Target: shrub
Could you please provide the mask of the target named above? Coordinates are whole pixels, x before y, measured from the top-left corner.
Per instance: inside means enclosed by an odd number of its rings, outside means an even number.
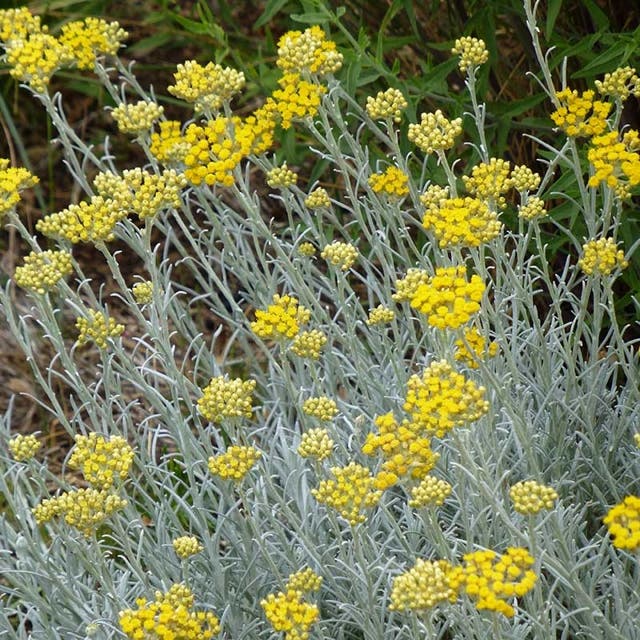
[[[279,44],[280,87],[250,114],[235,115],[231,103],[245,80],[235,69],[187,62],[176,70],[174,93],[194,107],[184,122],[170,121],[116,55],[125,35],[117,24],[93,19],[67,25],[59,36],[50,35],[26,9],[0,12],[6,61],[52,119],[70,171],[87,199],[42,219],[36,227],[56,250],[31,235],[17,212],[19,193],[37,180],[21,170],[0,163],[0,185],[8,203],[2,214],[34,251],[0,293],[1,312],[31,367],[41,395],[35,399],[75,438],[66,473],[50,470],[36,438],[13,435],[10,411],[3,419],[0,488],[5,506],[0,522],[1,630],[17,638],[266,638],[282,632],[285,638],[632,638],[640,610],[635,583],[640,515],[637,506],[638,347],[615,318],[613,284],[636,246],[621,247],[615,235],[640,181],[637,131],[619,128],[624,98],[640,93],[636,71],[621,68],[588,93],[554,86],[529,0],[524,1],[528,25],[557,135],[555,145],[539,140],[542,155],[535,167],[515,166],[492,155],[484,134],[486,107],[477,91],[476,74],[488,58],[481,39],[462,38],[454,44],[471,109],[464,121],[441,112],[420,114],[419,123],[403,122],[404,97],[391,87],[361,104],[340,84],[342,53],[319,27],[286,33]],[[51,74],[66,65],[90,67],[117,104],[116,123],[147,156],[145,166],[125,169],[105,145],[91,148],[65,118],[63,98],[46,92]],[[324,172],[322,183],[305,181],[305,168],[288,163],[277,141],[289,130],[302,130]],[[76,246],[89,242],[104,259],[117,289],[109,290],[85,275]],[[575,249],[575,255],[554,272],[539,220],[550,221]],[[553,219],[556,203],[573,206],[589,235],[579,239]],[[120,269],[121,250],[139,260],[137,275]],[[386,149],[386,160],[370,164],[368,139]],[[56,354],[43,366],[37,356],[45,343]],[[501,221],[510,209],[517,215],[517,229]],[[79,363],[85,352],[95,352],[93,369]]]

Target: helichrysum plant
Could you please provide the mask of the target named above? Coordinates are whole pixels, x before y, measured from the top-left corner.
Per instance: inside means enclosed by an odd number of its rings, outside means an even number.
[[[244,71],[218,62],[181,61],[167,81],[175,120],[121,58],[128,37],[118,24],[93,17],[50,30],[26,8],[0,10],[1,57],[24,94],[37,98],[52,126],[81,197],[59,211],[43,212],[33,232],[22,218],[21,198],[39,177],[0,159],[0,218],[24,240],[24,258],[0,290],[0,310],[34,377],[35,399],[75,444],[61,462],[36,434],[23,433],[7,411],[0,433],[0,636],[21,639],[356,639],[479,638],[628,640],[637,637],[640,532],[638,426],[640,415],[637,327],[621,326],[614,311],[618,276],[632,261],[638,244],[619,231],[640,186],[640,134],[620,120],[625,102],[640,93],[636,69],[623,65],[583,91],[551,74],[531,2],[522,5],[539,67],[530,70],[548,97],[545,127],[528,131],[541,153],[528,167],[501,156],[487,144],[488,108],[478,79],[491,54],[482,39],[462,34],[452,45],[456,98],[416,114],[412,97],[392,85],[364,98],[345,90],[343,54],[322,26],[287,32],[278,40],[273,93],[234,109],[247,81]],[[109,112],[120,144],[137,147],[138,166],[122,166],[109,145],[89,143],[65,117],[67,96],[49,93],[53,75],[74,67],[92,76],[114,103]],[[88,276],[80,243],[90,244],[107,282]],[[566,238],[571,254],[555,257],[546,236],[549,226]],[[565,228],[559,207],[581,221],[579,233]]]

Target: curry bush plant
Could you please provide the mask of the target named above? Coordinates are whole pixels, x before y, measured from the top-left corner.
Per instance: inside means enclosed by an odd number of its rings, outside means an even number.
[[[530,0],[524,0],[529,30],[540,67],[531,74],[548,95],[549,115],[557,134],[552,143],[539,138],[540,159],[530,168],[493,155],[485,139],[486,108],[475,79],[488,54],[482,40],[461,36],[451,48],[465,82],[467,113],[437,111],[405,121],[406,98],[393,86],[360,103],[340,85],[342,54],[321,27],[285,33],[278,44],[279,87],[250,113],[234,114],[233,99],[246,85],[242,71],[188,60],[177,67],[170,92],[185,103],[184,119],[168,120],[153,94],[117,56],[127,34],[115,23],[88,18],[50,33],[25,9],[0,11],[0,36],[9,70],[50,116],[82,199],[39,220],[33,236],[20,217],[20,192],[35,185],[37,177],[3,159],[0,165],[1,213],[31,250],[0,294],[2,312],[38,383],[37,401],[67,430],[73,442],[60,472],[50,469],[38,434],[21,434],[8,413],[2,421],[0,551],[0,632],[14,638],[249,639],[586,638],[637,639],[640,534],[638,346],[614,315],[614,283],[637,247],[621,245],[615,235],[640,182],[639,132],[620,125],[624,100],[640,93],[640,81],[632,67],[618,68],[582,94],[551,77]],[[47,91],[52,73],[73,66],[93,72],[118,105],[110,112],[120,133],[147,156],[143,167],[122,167],[109,142],[92,148],[66,119],[64,99]],[[317,161],[328,166],[319,183],[304,178],[313,167],[290,164],[279,141],[288,130],[303,132]],[[77,247],[80,243],[91,243],[114,279],[115,291],[87,276]],[[541,224],[555,224],[575,248],[569,261],[554,261],[542,239]],[[571,203],[589,235],[578,238],[554,220],[554,207]],[[120,270],[121,253],[140,266],[136,273]],[[373,145],[385,150],[384,162],[369,156]],[[503,223],[508,211],[515,212],[515,229]],[[87,367],[85,354],[95,354],[95,368]]]

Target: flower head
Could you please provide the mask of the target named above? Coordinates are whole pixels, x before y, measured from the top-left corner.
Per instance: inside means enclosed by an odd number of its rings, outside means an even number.
[[[468,36],[464,36],[455,40],[454,46],[451,51],[453,55],[459,55],[460,59],[458,65],[460,70],[464,73],[469,69],[473,69],[487,62],[489,55],[484,41],[480,39]]]
[[[516,165],[511,171],[509,178],[511,186],[519,192],[532,191],[538,188],[541,182],[541,178],[539,174],[534,172],[528,167],[525,165]]]
[[[57,517],[61,517],[69,525],[77,529],[87,537],[91,536],[95,531],[112,513],[123,508],[127,505],[127,501],[116,494],[107,490],[100,490],[93,488],[86,488],[62,493],[57,497],[45,499],[32,510],[37,524],[43,524]]]
[[[383,305],[378,305],[378,306],[370,310],[366,322],[367,326],[373,326],[381,324],[386,324],[393,321],[395,317],[395,312],[391,309]]]
[[[230,479],[236,482],[242,480],[247,473],[252,469],[255,464],[262,456],[261,452],[250,446],[245,446],[233,445],[227,448],[226,452],[209,458],[208,463],[208,468],[211,473],[225,479]]]
[[[321,352],[327,342],[327,336],[320,330],[315,329],[304,331],[296,335],[291,345],[291,351],[297,356],[303,358],[308,358],[314,360],[319,359]]]
[[[174,539],[172,545],[177,556],[181,559],[186,559],[201,552],[203,547],[199,540],[194,536],[185,535]]]
[[[610,73],[606,73],[602,81],[596,80],[595,83],[596,88],[601,95],[613,97],[621,102],[626,100],[631,94],[636,97],[640,97],[640,78],[637,76],[635,67],[625,66],[617,69]]]
[[[561,128],[570,137],[589,137],[602,134],[607,128],[607,119],[612,107],[612,103],[594,100],[594,93],[591,89],[580,94],[577,90],[571,90],[567,88],[555,94],[561,106],[551,114],[551,118],[557,126]]]
[[[255,313],[256,320],[250,323],[251,329],[255,335],[263,339],[293,339],[299,334],[301,325],[306,324],[310,318],[310,311],[300,304],[297,298],[287,295],[281,296],[276,293],[273,297],[273,303],[264,310],[258,309]]]
[[[359,254],[357,248],[351,244],[338,241],[335,241],[330,244],[325,246],[321,253],[321,257],[334,266],[339,268],[343,271],[349,270],[357,259]]]
[[[318,591],[322,584],[322,577],[317,574],[310,568],[306,568],[289,575],[286,585],[286,590],[292,590],[299,591],[303,593],[308,593]]]
[[[526,202],[519,205],[517,210],[518,212],[518,216],[523,219],[529,221],[545,216],[547,212],[546,210],[544,201],[537,196],[529,196]]]
[[[493,207],[503,209],[506,205],[506,201],[503,195],[511,188],[512,182],[509,162],[500,158],[491,158],[488,163],[481,163],[473,167],[472,171],[470,176],[463,176],[462,180],[468,192],[475,197],[488,203]]]
[[[420,286],[428,284],[430,280],[430,276],[428,272],[422,269],[414,268],[409,268],[405,277],[401,279],[396,280],[395,285],[396,289],[396,293],[392,295],[392,299],[397,302],[410,301],[415,295]]]
[[[318,26],[313,26],[302,31],[290,31],[284,34],[278,41],[278,57],[275,64],[286,73],[311,74],[321,76],[338,71],[342,67],[343,56],[337,50],[334,42],[326,39],[325,32]]]
[[[252,395],[256,385],[256,380],[243,380],[239,378],[229,380],[222,375],[211,379],[208,385],[203,390],[203,394],[197,403],[200,414],[207,420],[214,423],[219,423],[228,418],[238,418],[243,417],[250,418],[252,414]]]
[[[73,272],[72,255],[66,251],[54,251],[50,250],[42,252],[31,252],[24,260],[24,265],[16,268],[14,276],[14,281],[18,286],[38,294],[43,294],[55,287],[58,282]]]
[[[382,496],[382,492],[374,488],[375,479],[366,468],[352,461],[345,467],[334,467],[330,469],[335,479],[323,480],[316,489],[312,489],[312,495],[320,502],[332,507],[338,511],[342,517],[353,526],[366,520],[365,510],[376,506]]]
[[[159,132],[155,132],[151,134],[150,152],[158,161],[166,165],[175,165],[182,163],[189,150],[190,146],[189,142],[182,136],[181,129],[181,123],[173,120],[161,121],[159,127]]]
[[[331,421],[338,413],[338,408],[336,402],[327,396],[319,396],[317,397],[311,397],[305,400],[303,404],[302,409],[305,414],[316,418],[323,421]]]
[[[153,102],[142,100],[132,104],[122,103],[111,111],[111,115],[121,132],[136,135],[140,135],[148,132],[161,117],[164,111],[163,107]]]
[[[408,176],[402,170],[395,166],[391,166],[381,173],[376,173],[370,176],[368,183],[375,193],[384,194],[397,198],[402,198],[409,194],[408,181]]]
[[[470,280],[466,280],[466,270],[464,266],[437,268],[435,274],[424,284],[420,284],[415,290],[410,300],[410,306],[427,315],[427,320],[430,325],[440,329],[451,328],[457,328],[469,321],[472,315],[478,312],[485,287],[479,276],[473,275]]]
[[[448,575],[449,583],[454,590],[462,589],[475,601],[475,606],[480,610],[496,611],[510,618],[515,614],[515,608],[506,601],[514,597],[521,597],[532,589],[537,579],[536,575],[530,568],[535,561],[526,549],[519,547],[509,547],[503,556],[492,550],[483,550],[465,554],[463,566],[453,568]]]
[[[124,325],[117,323],[114,318],[107,318],[103,312],[89,309],[88,312],[88,317],[79,317],[76,321],[76,327],[80,332],[76,342],[79,346],[83,345],[90,341],[94,341],[101,350],[107,348],[107,340],[121,335],[125,329]]]
[[[136,602],[137,608],[124,610],[119,612],[119,625],[126,636],[132,640],[186,640],[190,639],[209,640],[219,633],[221,628],[218,618],[210,611],[193,611],[195,599],[190,589],[185,584],[175,584],[165,593],[156,590],[155,600],[149,602],[146,598],[139,598]]]
[[[273,188],[281,188],[286,189],[296,184],[298,177],[296,173],[289,169],[285,161],[281,166],[272,168],[267,174],[267,184]]]
[[[304,458],[312,458],[320,461],[329,457],[333,450],[335,442],[330,437],[326,428],[313,428],[303,433],[297,451],[300,456]]]
[[[275,594],[270,594],[260,602],[267,619],[275,631],[285,633],[284,640],[308,640],[310,629],[319,617],[319,610],[317,606],[303,601],[304,594],[301,590],[287,589],[286,592],[279,592]]]
[[[102,19],[87,16],[84,20],[71,22],[63,25],[59,39],[63,46],[67,47],[73,53],[73,58],[79,69],[93,70],[96,62],[96,58],[102,55],[115,55],[120,47],[122,42],[128,35],[117,22],[109,23]]]
[[[441,438],[452,429],[476,420],[488,411],[489,406],[484,397],[486,389],[465,378],[462,374],[455,372],[445,360],[434,362],[423,372],[422,376],[414,375],[409,378],[407,385],[407,392],[403,408],[408,414],[413,427],[427,437],[435,436]]]
[[[591,146],[588,151],[588,158],[593,168],[593,173],[588,181],[589,186],[595,188],[602,184],[613,190],[616,195],[622,199],[628,199],[631,195],[631,190],[640,183],[640,147],[639,136],[636,130],[630,129],[620,137],[615,131],[596,136],[591,139]]]
[[[195,61],[191,60],[177,66],[177,70],[174,75],[175,84],[168,87],[168,91],[174,96],[194,104],[194,110],[196,114],[204,112],[218,112],[224,103],[228,102],[245,87],[245,77],[242,72],[210,62],[203,66]]]
[[[492,210],[485,201],[474,197],[458,197],[441,200],[427,209],[423,218],[423,226],[435,235],[440,248],[456,246],[476,247],[497,237],[502,229],[502,225],[499,221],[496,212]]]
[[[42,32],[46,32],[47,28],[41,25],[41,20],[39,16],[34,16],[27,7],[19,7],[21,8],[0,10],[0,41],[6,48],[10,48],[16,41],[21,41],[27,39],[30,35]]]
[[[417,508],[435,506],[441,506],[446,498],[451,494],[453,488],[449,483],[436,477],[431,475],[427,475],[421,480],[420,484],[411,489],[411,498],[408,503],[411,507]]]
[[[23,462],[33,458],[38,451],[42,446],[42,442],[33,434],[25,435],[19,434],[8,441],[8,448],[13,458],[18,462]]]
[[[401,91],[394,88],[390,88],[385,91],[381,91],[376,94],[375,98],[368,96],[366,103],[366,111],[370,118],[374,120],[380,120],[391,119],[397,123],[401,121],[401,114],[408,105],[408,103]]]
[[[98,196],[93,196],[89,202],[83,201],[77,204],[73,204],[61,211],[44,217],[36,223],[36,229],[45,235],[50,237],[64,239],[74,244],[81,242],[107,242],[113,240],[115,236],[115,225],[126,216],[128,212],[115,201]]]
[[[281,127],[286,130],[290,128],[294,122],[315,116],[320,106],[322,97],[327,90],[324,86],[305,80],[297,73],[286,73],[278,82],[280,88],[274,91],[271,98],[267,102],[266,108],[278,117]]]
[[[514,509],[519,513],[527,515],[534,515],[545,509],[552,509],[558,497],[557,493],[553,488],[532,480],[518,482],[510,488],[509,495],[514,505]]]
[[[131,290],[133,296],[135,300],[138,304],[150,304],[153,300],[153,295],[154,287],[153,282],[149,281],[142,281],[134,284]]]
[[[11,167],[9,160],[0,158],[0,221],[3,216],[14,208],[20,199],[20,191],[38,184],[39,180],[37,176],[32,175],[27,169],[19,167]]]
[[[597,274],[605,276],[609,275],[617,268],[623,269],[627,267],[628,263],[625,258],[622,250],[618,249],[615,241],[611,238],[601,238],[592,240],[583,245],[583,256],[578,262],[578,266],[588,275],[592,275]]]
[[[459,118],[449,121],[439,109],[433,113],[421,113],[421,124],[410,124],[408,130],[408,139],[426,153],[431,154],[447,150],[452,148],[456,139],[462,132],[462,119]]]
[[[452,565],[443,560],[433,561],[417,559],[415,565],[404,573],[394,578],[391,593],[391,602],[389,609],[393,611],[423,611],[431,608],[442,602],[455,602],[457,598],[457,591],[450,586],[448,576],[452,569]]]
[[[609,510],[603,521],[613,539],[613,545],[619,548],[634,551],[640,548],[640,496],[627,496],[622,502],[616,505]]]
[[[322,187],[318,187],[309,194],[303,203],[310,209],[314,209],[327,208],[327,209],[331,206],[331,202],[328,194],[326,190]]]
[[[80,470],[88,483],[99,490],[106,490],[112,487],[115,481],[123,481],[128,477],[130,468],[134,457],[133,449],[122,436],[107,437],[94,432],[87,436],[81,435],[75,435],[75,446],[68,463],[70,468]]]

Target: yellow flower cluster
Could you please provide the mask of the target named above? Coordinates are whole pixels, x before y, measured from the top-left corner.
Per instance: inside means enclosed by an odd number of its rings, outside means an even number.
[[[502,229],[502,225],[498,219],[497,213],[490,208],[485,201],[472,197],[443,199],[427,209],[423,218],[423,226],[434,233],[440,248],[455,246],[476,247],[497,237]]]
[[[391,602],[389,609],[393,611],[424,611],[433,607],[442,602],[456,602],[458,592],[449,585],[449,575],[453,568],[447,561],[441,560],[433,561],[417,559],[415,565],[409,570],[393,579],[392,589],[390,598]]]
[[[614,97],[616,100],[625,101],[631,94],[635,97],[640,97],[640,79],[636,74],[636,69],[632,67],[626,66],[617,69],[610,73],[605,74],[603,81],[596,80],[595,83],[596,88],[601,95]]]
[[[42,446],[42,442],[34,435],[24,435],[20,434],[8,440],[8,448],[13,458],[18,462],[23,462],[33,458],[38,451]]]
[[[30,86],[35,93],[46,93],[51,78],[57,70],[72,63],[74,59],[73,52],[52,35],[43,31],[30,33],[25,39],[12,40],[6,50],[6,61],[10,68],[9,72],[12,77]]]
[[[95,529],[103,523],[112,513],[123,508],[127,505],[127,501],[116,494],[106,490],[100,490],[93,488],[85,488],[62,493],[56,497],[44,500],[32,510],[37,524],[43,524],[50,521],[55,517],[62,517],[67,524],[77,529],[87,537],[91,536]]]
[[[193,123],[188,126],[184,134],[184,141],[186,145],[186,152],[183,157],[186,167],[184,174],[191,183],[197,186],[201,184],[231,186],[234,182],[233,171],[244,158],[254,151],[261,135],[271,133],[273,126],[272,120],[257,119],[256,121],[242,120],[238,117],[217,116],[201,125]],[[159,144],[161,153],[167,153],[164,149],[165,145]],[[175,142],[170,148],[176,147]],[[176,148],[181,149],[178,143]]]
[[[93,17],[88,17],[83,20],[67,23],[62,26],[59,40],[62,45],[72,52],[73,58],[79,69],[88,70],[93,70],[98,56],[105,55],[115,55],[120,47],[122,42],[128,35],[117,22],[108,23],[104,20]]]
[[[62,279],[71,274],[73,270],[71,253],[64,251],[57,251],[49,250],[42,252],[32,252],[24,258],[24,265],[16,268],[14,276],[14,280],[17,285],[38,294],[43,294],[50,290]]]
[[[256,319],[250,325],[251,329],[255,335],[263,339],[292,339],[299,334],[301,325],[308,323],[311,315],[310,311],[300,304],[297,298],[287,295],[281,296],[276,293],[273,297],[273,303],[264,310],[256,310],[255,315]]]
[[[515,608],[506,601],[514,597],[521,597],[532,589],[537,579],[536,575],[530,568],[535,561],[526,549],[519,547],[509,547],[502,556],[491,550],[483,550],[465,554],[463,566],[457,566],[448,571],[448,583],[455,592],[462,589],[474,600],[477,609],[495,611],[509,617],[515,615]]]
[[[273,188],[288,188],[296,184],[298,176],[295,172],[288,168],[287,164],[285,161],[281,166],[275,167],[268,172],[266,177],[268,185]]]
[[[316,252],[316,247],[312,243],[306,242],[302,242],[298,247],[298,253],[305,257],[312,257]]]
[[[120,132],[135,135],[140,135],[148,132],[161,117],[164,111],[163,107],[153,102],[142,100],[132,104],[123,103],[112,110],[111,115],[117,125]]]
[[[555,95],[562,105],[551,114],[551,118],[557,126],[561,128],[569,137],[589,137],[602,134],[607,128],[607,119],[612,107],[611,103],[594,100],[594,91],[590,90],[586,91],[581,94],[576,90],[571,90],[566,88]]]
[[[304,601],[304,594],[301,590],[287,589],[286,591],[275,594],[270,594],[260,602],[267,619],[275,631],[285,633],[284,640],[305,640],[309,638],[310,629],[320,616],[318,606]]]
[[[497,354],[498,346],[495,341],[490,341],[474,327],[464,329],[464,338],[456,339],[455,344],[456,350],[454,356],[455,360],[461,362],[474,369],[479,367],[479,361],[489,357],[493,357]]]
[[[161,121],[159,127],[160,131],[151,134],[150,153],[160,162],[166,165],[177,165],[183,161],[190,147],[189,143],[183,138],[181,131],[181,123],[173,120]]]
[[[334,42],[326,39],[325,32],[318,26],[313,26],[302,31],[290,31],[286,33],[279,39],[276,65],[286,73],[309,74],[321,76],[338,71],[342,67],[343,57],[337,50]]]
[[[326,87],[303,79],[298,73],[287,73],[277,81],[281,89],[275,90],[267,101],[265,109],[278,115],[281,127],[286,130],[291,127],[294,121],[315,116],[321,103],[321,98],[326,91]]]
[[[609,510],[603,521],[607,527],[610,534],[613,538],[613,545],[619,548],[634,551],[640,548],[640,496],[627,496],[622,502],[616,505]]]
[[[256,380],[244,380],[237,378],[229,380],[222,375],[211,379],[208,385],[203,390],[203,396],[197,400],[198,411],[205,419],[213,423],[219,423],[228,418],[238,418],[243,417],[250,418],[252,414],[252,395],[256,386]]]
[[[145,598],[140,598],[136,600],[137,609],[128,609],[119,612],[119,625],[125,635],[131,640],[209,640],[219,633],[221,628],[218,618],[212,612],[197,611],[193,610],[195,599],[190,589],[185,584],[175,584],[165,593],[157,591],[154,600],[150,602]]]
[[[459,118],[449,121],[439,109],[434,113],[421,113],[421,124],[410,124],[408,128],[408,139],[415,144],[423,151],[428,154],[444,151],[452,148],[456,139],[462,132],[462,119]]]
[[[320,357],[321,352],[327,342],[327,336],[321,331],[317,329],[304,331],[295,336],[291,345],[291,351],[298,357],[316,360]]]
[[[322,187],[318,187],[309,194],[303,203],[310,209],[328,208],[332,205],[328,194],[326,190]]]
[[[547,214],[544,201],[537,196],[529,196],[526,202],[519,205],[517,209],[519,217],[525,220],[530,221],[543,216]]]
[[[519,192],[532,191],[538,188],[541,182],[541,178],[539,174],[534,172],[528,167],[525,165],[517,165],[511,170],[510,177],[511,186]]]
[[[318,396],[306,399],[303,404],[302,409],[305,414],[319,419],[323,421],[330,421],[338,414],[338,408],[335,401],[326,396]]]
[[[289,590],[299,591],[303,593],[318,592],[322,584],[322,577],[317,574],[310,568],[305,568],[294,573],[289,576],[286,585],[286,589]]]
[[[120,436],[114,436],[108,439],[103,435],[93,432],[87,436],[81,435],[75,435],[75,446],[68,463],[70,469],[79,469],[88,483],[99,490],[106,490],[111,488],[115,481],[124,481],[128,476],[134,457],[134,451],[124,438]]]
[[[634,441],[637,447],[640,448],[640,433],[636,433],[635,435],[634,433]]]
[[[203,550],[203,546],[195,536],[184,535],[174,539],[172,545],[177,556],[181,559],[186,559],[201,552]]]
[[[43,218],[36,223],[36,229],[48,237],[65,239],[74,244],[81,242],[89,242],[94,243],[113,240],[115,236],[115,225],[127,215],[127,211],[121,208],[115,201],[98,196],[93,196],[89,202],[83,201],[78,204],[73,204],[58,213],[51,214]]]
[[[213,475],[217,475],[223,479],[230,479],[234,481],[240,481],[252,469],[255,464],[261,457],[261,452],[250,446],[233,445],[227,448],[226,452],[209,458],[208,463],[208,469]]]
[[[615,268],[625,269],[629,264],[625,259],[623,251],[618,249],[615,241],[611,238],[601,238],[592,240],[583,245],[583,256],[578,262],[578,266],[588,275],[592,275],[597,274],[606,276],[611,274]]]
[[[374,120],[382,120],[391,119],[397,123],[401,121],[402,117],[402,111],[409,105],[401,91],[394,88],[390,88],[386,90],[378,92],[375,97],[367,96],[366,107],[366,111],[370,118]]]
[[[37,176],[32,175],[28,170],[20,167],[11,167],[9,160],[0,158],[0,220],[7,213],[13,209],[20,199],[20,191],[38,184],[39,180]]]
[[[375,423],[378,429],[378,433],[369,433],[361,450],[367,455],[372,456],[380,452],[384,460],[381,470],[375,481],[375,488],[384,490],[395,484],[402,478],[421,480],[433,469],[439,458],[439,454],[432,452],[430,440],[421,436],[421,425],[415,425],[405,420],[398,426],[392,412],[375,418]]]
[[[242,72],[210,62],[203,66],[195,61],[191,60],[177,65],[177,70],[174,74],[175,84],[168,87],[168,91],[173,95],[181,99],[194,104],[195,114],[215,112],[228,102],[245,87],[245,77]]]
[[[352,461],[345,467],[332,467],[331,472],[335,479],[323,480],[316,489],[312,489],[312,495],[319,501],[337,510],[343,518],[353,526],[366,520],[365,509],[371,508],[377,505],[382,495],[381,491],[375,489],[375,479],[366,468]]]
[[[88,317],[78,317],[75,324],[80,333],[77,339],[77,343],[80,347],[90,341],[94,341],[100,349],[106,349],[108,338],[114,338],[120,336],[123,332],[125,328],[123,324],[119,324],[112,318],[107,318],[102,312],[90,309],[88,312]]]
[[[415,268],[409,268],[405,277],[395,281],[396,293],[392,294],[392,299],[396,302],[410,301],[415,295],[418,289],[423,285],[428,285],[430,281],[430,276],[426,270]]]
[[[339,241],[335,241],[324,247],[321,253],[321,257],[334,266],[339,268],[344,271],[350,270],[359,255],[357,248],[351,244]]]
[[[32,34],[42,32],[46,32],[47,28],[42,26],[40,17],[32,15],[30,11],[26,6],[15,9],[0,10],[0,41],[8,48],[17,40],[22,40],[26,39]]]
[[[313,428],[303,433],[297,451],[300,456],[304,458],[312,458],[320,461],[330,456],[333,450],[335,442],[330,437],[326,428]]]
[[[545,509],[552,509],[558,497],[557,492],[551,487],[532,480],[518,482],[510,488],[509,495],[514,505],[514,509],[519,513],[526,515],[534,515]]]
[[[411,498],[408,503],[410,507],[418,508],[432,506],[441,506],[452,491],[452,486],[447,482],[430,475],[428,475],[421,480],[420,484],[411,489]]]
[[[588,154],[588,158],[593,167],[593,174],[590,178],[588,183],[591,188],[603,184],[612,189],[622,200],[630,197],[632,188],[640,184],[640,155],[638,151],[640,147],[638,131],[629,129],[620,139],[617,132],[613,131],[592,138]]]
[[[374,192],[381,193],[398,198],[402,198],[409,194],[408,177],[402,170],[395,166],[391,166],[381,173],[376,173],[370,176],[368,183]]]
[[[434,276],[430,277],[426,284],[419,284],[410,300],[411,307],[427,315],[429,324],[439,329],[452,328],[457,328],[469,321],[472,315],[479,311],[481,300],[486,287],[478,275],[473,275],[470,280],[466,280],[466,268],[462,266],[437,268]]]
[[[480,39],[468,36],[464,36],[455,40],[454,46],[450,52],[454,55],[459,55],[460,59],[458,65],[459,69],[464,73],[469,69],[472,70],[488,61],[489,55],[484,41]]]
[[[486,389],[465,378],[462,374],[455,372],[447,360],[435,361],[423,372],[422,376],[414,375],[409,378],[407,385],[407,392],[403,408],[409,415],[410,422],[422,431],[423,435],[441,437],[454,428],[476,420],[486,413],[489,407],[488,403],[484,398]]]
[[[386,324],[394,320],[395,316],[395,312],[391,309],[383,305],[378,305],[378,306],[370,310],[366,322],[367,326],[373,326],[381,324]]]
[[[107,203],[111,203],[114,208],[124,212],[135,212],[141,220],[154,216],[165,208],[179,208],[181,204],[181,190],[186,184],[186,178],[172,169],[164,171],[160,174],[154,174],[140,168],[135,168],[128,170],[124,170],[121,177],[108,172],[98,174],[94,180],[94,184],[99,194]]]
[[[135,300],[138,304],[148,304],[152,302],[153,298],[153,293],[154,289],[153,282],[149,281],[142,281],[134,284],[131,291],[133,296]]]
[[[463,176],[462,179],[465,187],[470,194],[478,198],[499,209],[506,207],[506,201],[503,195],[510,189],[513,183],[511,178],[510,165],[508,161],[498,158],[491,158],[488,163],[481,163],[473,167],[472,171],[470,176]]]

